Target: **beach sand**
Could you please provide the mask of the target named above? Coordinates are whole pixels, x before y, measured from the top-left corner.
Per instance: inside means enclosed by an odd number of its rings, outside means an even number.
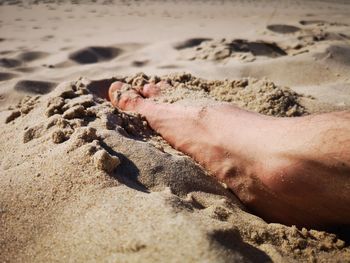
[[[325,231],[288,226],[264,220],[250,213],[229,190],[189,157],[175,150],[150,128],[143,116],[115,109],[105,98],[105,91],[113,81],[120,80],[133,85],[164,81],[169,86],[157,100],[169,103],[201,104],[229,103],[263,114],[287,118],[350,108],[350,4],[344,1],[241,1],[179,1],[173,2],[151,1],[0,1],[0,262],[350,262],[349,228],[330,229]]]

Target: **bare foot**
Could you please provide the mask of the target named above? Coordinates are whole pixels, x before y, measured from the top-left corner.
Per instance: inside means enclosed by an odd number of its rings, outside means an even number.
[[[318,154],[302,148],[304,141],[300,139],[300,129],[311,120],[301,118],[297,119],[277,118],[269,117],[242,110],[229,104],[207,107],[184,106],[173,104],[158,103],[152,100],[146,99],[156,96],[161,92],[162,84],[148,84],[143,87],[133,88],[120,82],[114,82],[109,89],[109,99],[114,106],[127,111],[135,111],[145,116],[150,126],[156,131],[175,148],[189,155],[209,171],[214,176],[228,185],[245,205],[267,221],[304,226],[319,226],[350,223],[350,209],[343,206],[349,206],[349,200],[339,201],[339,197],[330,196],[324,192],[320,191],[320,187],[327,187],[329,180],[312,175],[323,169],[315,166],[312,162],[304,162],[308,157],[303,155],[313,155]],[[337,214],[333,213],[335,208],[343,210]],[[312,131],[307,127],[306,133]]]

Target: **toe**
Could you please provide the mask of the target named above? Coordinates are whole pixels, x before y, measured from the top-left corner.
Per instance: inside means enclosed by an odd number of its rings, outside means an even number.
[[[170,85],[163,81],[161,81],[156,84],[153,83],[145,84],[142,90],[141,89],[141,94],[145,97],[147,98],[159,96],[162,93],[160,92],[168,86]]]
[[[118,108],[128,111],[132,111],[136,110],[137,104],[138,106],[142,99],[142,97],[134,90],[129,90],[123,93],[122,93],[118,102]]]
[[[129,85],[119,81],[112,83],[109,89],[108,95],[111,102],[113,106],[119,108],[123,110],[134,110],[139,102],[141,97],[137,90],[133,88]]]
[[[159,88],[155,85],[157,84],[150,83],[149,84],[145,84],[142,90],[141,91],[142,95],[147,98],[157,96],[159,92]]]
[[[116,98],[115,93],[121,90],[122,87],[124,83],[123,83],[119,81],[115,81],[117,82],[113,82],[110,87],[108,91],[108,95],[109,99],[114,106],[117,106],[118,102],[118,100]]]

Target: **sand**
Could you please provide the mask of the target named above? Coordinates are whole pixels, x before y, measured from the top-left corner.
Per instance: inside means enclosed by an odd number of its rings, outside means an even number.
[[[1,1],[0,86],[0,262],[258,262],[350,262],[349,232],[347,228],[317,230],[266,222],[248,211],[233,193],[190,158],[172,148],[150,128],[142,116],[117,110],[104,98],[107,86],[117,79],[133,85],[164,81],[169,86],[157,100],[168,103],[230,103],[262,114],[284,117],[295,117],[329,111],[350,109],[350,30],[349,5],[344,1],[264,1],[257,3],[246,1],[219,2],[205,1],[198,3],[180,1],[176,3],[151,1],[143,2],[94,1],[81,3],[77,1],[38,1],[31,3],[19,1]]]

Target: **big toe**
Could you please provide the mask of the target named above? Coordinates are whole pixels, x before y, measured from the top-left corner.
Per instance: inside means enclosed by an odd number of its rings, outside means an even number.
[[[121,89],[124,84],[123,82],[117,81],[115,82],[113,82],[110,86],[108,91],[108,95],[109,99],[112,103],[114,105],[115,100],[115,96],[116,92],[121,90]],[[116,104],[115,106],[117,106]]]
[[[108,92],[109,98],[111,102],[114,107],[117,107],[123,110],[134,110],[141,97],[139,93],[134,89],[122,82],[118,81],[113,83],[112,83],[110,87]]]

